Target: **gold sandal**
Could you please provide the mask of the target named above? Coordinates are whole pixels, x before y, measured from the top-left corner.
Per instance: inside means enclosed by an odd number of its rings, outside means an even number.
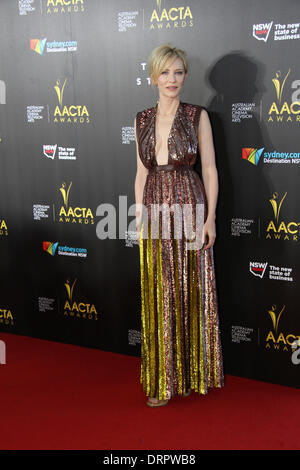
[[[187,397],[191,394],[192,390],[190,388],[188,391],[183,393],[182,395],[183,397]]]
[[[158,407],[163,406],[167,404],[169,400],[167,399],[163,400],[158,400],[158,402],[152,402],[148,400],[146,403],[148,406],[153,407]]]

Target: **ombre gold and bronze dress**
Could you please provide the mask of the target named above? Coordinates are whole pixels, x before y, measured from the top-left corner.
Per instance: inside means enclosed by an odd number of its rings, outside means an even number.
[[[202,107],[180,101],[168,137],[168,165],[157,165],[155,153],[156,138],[155,133],[157,105],[136,114],[136,133],[139,157],[148,171],[143,194],[143,204],[146,209],[140,229],[141,315],[141,359],[140,382],[146,395],[160,400],[169,399],[176,394],[181,395],[191,389],[200,394],[206,394],[209,388],[224,386],[222,350],[221,346],[213,251],[213,246],[205,251],[202,246],[189,244],[193,239],[188,228],[202,231],[207,215],[207,200],[204,186],[198,174],[193,168],[199,154],[198,135],[198,127]],[[169,210],[168,217],[163,218],[164,211],[169,207],[191,207],[190,216],[175,219],[175,211]],[[197,209],[199,214],[200,225],[196,225]],[[170,231],[163,232],[163,223]],[[155,221],[157,232],[151,229]],[[176,234],[181,223],[181,234]],[[163,208],[155,211],[150,207]]]

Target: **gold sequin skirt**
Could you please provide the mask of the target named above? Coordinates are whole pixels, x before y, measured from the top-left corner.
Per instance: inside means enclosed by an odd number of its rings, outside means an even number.
[[[213,247],[206,249],[187,249],[186,240],[172,237],[165,239],[160,228],[157,237],[153,238],[151,214],[149,210],[147,224],[142,223],[140,235],[141,311],[141,359],[140,382],[146,395],[160,399],[169,399],[176,394],[181,395],[190,389],[201,394],[206,394],[209,388],[224,386],[222,350],[220,335],[213,252]],[[207,206],[204,188],[199,176],[193,170],[181,171],[164,171],[149,171],[145,185],[143,203],[148,209],[152,204],[163,203],[167,204],[178,203],[202,204],[204,208],[204,221],[206,217]]]

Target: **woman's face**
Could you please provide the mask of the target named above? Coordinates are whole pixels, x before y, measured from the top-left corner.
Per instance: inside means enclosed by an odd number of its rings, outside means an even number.
[[[182,89],[187,73],[185,73],[183,62],[180,58],[176,58],[171,65],[167,63],[165,68],[159,76],[157,82],[157,84],[160,96],[163,95],[166,97],[177,97],[180,93]]]

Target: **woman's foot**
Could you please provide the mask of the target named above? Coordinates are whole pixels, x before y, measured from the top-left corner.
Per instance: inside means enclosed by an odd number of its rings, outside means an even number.
[[[159,400],[155,398],[149,397],[147,402],[145,403],[149,406],[152,407],[156,407],[163,406],[167,404],[169,400],[167,399],[163,400]]]
[[[183,397],[186,397],[190,395],[192,391],[193,390],[189,389],[181,395],[185,396]]]

